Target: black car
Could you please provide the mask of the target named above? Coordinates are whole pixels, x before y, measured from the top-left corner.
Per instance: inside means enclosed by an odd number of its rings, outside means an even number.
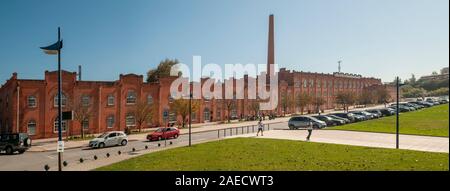
[[[429,107],[433,106],[433,105],[427,102],[420,101],[417,101],[413,102],[407,102],[410,103],[423,106],[424,107]]]
[[[325,122],[327,125],[328,126],[342,125],[346,123],[345,122],[344,120],[335,119],[331,117],[323,115],[315,115],[317,116],[312,116],[312,117]]]
[[[31,138],[25,133],[13,133],[11,134],[0,134],[0,151],[5,151],[7,155],[8,154],[12,154],[17,151],[17,152],[21,154],[23,153],[31,147]]]
[[[351,123],[351,121],[349,119],[336,116],[337,115],[328,114],[330,115],[326,115],[334,119],[342,120],[346,123]]]

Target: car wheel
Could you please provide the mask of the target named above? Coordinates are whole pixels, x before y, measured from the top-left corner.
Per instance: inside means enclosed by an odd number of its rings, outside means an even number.
[[[179,135],[177,133],[176,135],[175,133],[174,138],[177,139]]]
[[[162,139],[162,137],[160,135],[158,138],[158,141],[161,141]]]
[[[12,147],[8,146],[7,148],[6,146],[5,152],[6,150],[6,154],[10,155],[13,154],[14,151],[13,151]]]
[[[123,146],[127,145],[128,140],[127,142],[127,140],[122,140],[121,145]]]
[[[319,129],[318,125],[313,125],[314,130],[315,129]]]
[[[104,148],[105,146],[105,144],[103,143],[99,143],[98,148]]]
[[[290,130],[294,130],[294,126],[292,125],[290,125],[289,128]]]

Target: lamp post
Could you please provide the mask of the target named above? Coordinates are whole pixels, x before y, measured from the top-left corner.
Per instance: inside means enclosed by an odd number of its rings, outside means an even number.
[[[405,84],[400,84],[400,80],[398,76],[396,78],[396,149],[399,149],[399,102],[400,96],[399,97],[400,87],[401,86]]]
[[[62,99],[61,101],[62,95],[62,85],[61,80],[62,82],[61,65],[61,50],[63,46],[63,44],[60,36],[60,27],[58,27],[58,41],[55,43],[49,46],[40,48],[47,54],[53,55],[57,54],[58,58],[58,96],[57,94],[58,102],[58,143],[57,147],[58,157],[58,170],[62,172],[62,153],[64,149],[64,143],[62,140]]]
[[[189,146],[191,146],[191,127],[192,119],[191,121],[192,109],[192,91],[190,87],[189,100]]]

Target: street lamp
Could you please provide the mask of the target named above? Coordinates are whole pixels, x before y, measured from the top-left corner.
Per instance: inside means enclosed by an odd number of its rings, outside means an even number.
[[[396,149],[399,149],[399,98],[400,98],[399,94],[400,90],[399,91],[400,87],[401,86],[405,84],[400,84],[400,80],[398,76],[396,78]]]
[[[192,109],[192,95],[193,97],[191,88],[190,86],[189,99],[189,146],[191,146],[191,125],[192,119],[191,121]]]
[[[61,64],[60,59],[61,61],[61,50],[63,46],[63,43],[60,37],[60,29],[58,26],[58,41],[55,43],[49,46],[40,48],[47,54],[53,55],[57,54],[58,56],[58,109],[58,143],[57,147],[58,157],[58,171],[62,171],[62,165],[61,167],[62,158],[62,154],[64,146],[64,142],[62,140],[62,100],[61,102],[62,93]]]

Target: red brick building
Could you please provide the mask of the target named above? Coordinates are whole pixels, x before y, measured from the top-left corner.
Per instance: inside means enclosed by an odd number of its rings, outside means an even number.
[[[82,127],[86,133],[98,133],[116,130],[123,130],[127,127],[136,127],[135,117],[132,112],[135,108],[138,101],[156,106],[156,110],[153,115],[153,121],[147,122],[146,127],[155,126],[162,126],[168,122],[181,121],[180,116],[176,116],[170,109],[169,103],[172,99],[170,95],[170,84],[177,78],[173,77],[160,78],[159,82],[151,83],[144,82],[143,76],[134,74],[120,75],[118,80],[106,82],[98,81],[83,81],[77,80],[77,74],[73,72],[62,71],[63,110],[71,110],[74,103],[80,102],[84,107],[88,107],[93,115],[83,122],[71,121],[63,121],[63,129],[66,135],[79,135]],[[26,132],[36,139],[43,138],[57,137],[57,72],[46,72],[43,80],[19,79],[17,73],[13,73],[12,77],[0,87],[0,132]],[[338,91],[350,91],[357,95],[361,94],[364,89],[370,89],[374,87],[383,87],[380,79],[367,78],[357,75],[340,73],[328,74],[290,71],[283,68],[278,73],[278,82],[279,86],[278,97],[278,108],[273,111],[262,111],[266,113],[275,113],[279,115],[283,114],[283,110],[280,106],[282,94],[287,94],[293,97],[301,93],[306,93],[315,97],[322,97],[326,102],[321,108],[322,110],[336,108],[335,97]],[[200,123],[212,121],[221,121],[231,118],[243,118],[249,115],[258,115],[249,106],[252,101],[248,99],[247,91],[249,76],[244,76],[244,99],[221,100],[217,99],[201,99],[199,110],[193,114],[192,119],[193,123]],[[273,65],[275,61],[274,45],[273,14],[269,20],[268,73],[273,74]],[[292,103],[286,113],[298,112],[297,108]],[[232,103],[233,107],[228,113],[227,104]],[[224,95],[225,85],[221,84],[223,96]],[[234,87],[234,94],[238,91]],[[206,79],[202,79],[202,85]]]

